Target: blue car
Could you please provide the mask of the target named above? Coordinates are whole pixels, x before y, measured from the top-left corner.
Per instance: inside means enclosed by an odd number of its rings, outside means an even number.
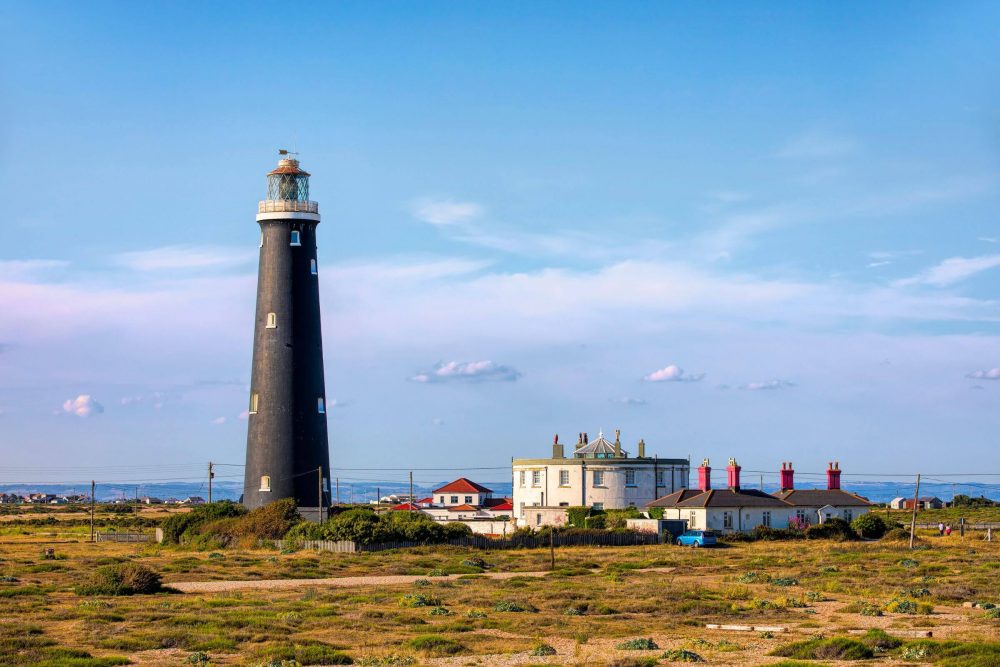
[[[715,546],[717,543],[716,534],[710,531],[696,530],[688,530],[677,538],[676,543],[679,546],[703,547],[710,546]]]

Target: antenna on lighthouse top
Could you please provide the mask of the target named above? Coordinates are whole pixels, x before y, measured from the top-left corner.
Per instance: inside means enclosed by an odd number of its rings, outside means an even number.
[[[279,155],[283,156],[294,155],[298,155],[299,153],[294,151],[290,151],[287,149],[279,149]]]

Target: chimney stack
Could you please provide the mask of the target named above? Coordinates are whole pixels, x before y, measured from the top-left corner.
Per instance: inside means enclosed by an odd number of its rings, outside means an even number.
[[[559,459],[564,457],[564,450],[563,445],[559,443],[559,437],[557,433],[554,437],[552,458]]]
[[[840,481],[841,471],[839,467],[839,462],[832,462],[828,464],[827,476],[828,484],[828,490],[840,490]]]
[[[645,444],[644,439],[640,439],[637,446],[638,452],[638,458],[645,458],[646,454],[645,453]]]
[[[727,466],[728,480],[728,486],[731,491],[738,492],[740,491],[740,476],[741,466],[738,465],[735,458],[730,458],[728,468]]]
[[[621,458],[622,455],[620,439],[620,429],[616,429],[615,431],[614,454],[615,458]]]
[[[794,471],[791,462],[783,462],[781,471],[780,472],[780,490],[785,491],[794,489]]]
[[[589,438],[588,433],[584,432],[583,435],[583,443],[584,445],[589,444]]]
[[[702,491],[707,491],[711,490],[711,468],[709,464],[709,459],[703,459],[702,465],[698,468],[699,488]]]

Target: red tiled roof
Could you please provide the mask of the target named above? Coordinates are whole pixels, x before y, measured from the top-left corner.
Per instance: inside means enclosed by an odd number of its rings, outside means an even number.
[[[433,499],[432,497],[428,497],[416,501],[417,504],[433,504]]]
[[[511,501],[504,499],[504,501],[499,504],[485,507],[491,511],[513,511],[513,504]]]
[[[503,497],[505,498],[489,498],[484,500],[481,504],[481,506],[488,509],[492,509],[499,505],[507,504],[513,507],[511,498]]]
[[[393,506],[389,510],[401,511],[420,510],[420,508],[413,504],[409,503],[404,503]]]
[[[474,482],[466,478],[462,477],[444,486],[434,490],[433,493],[492,493],[492,490]]]
[[[448,508],[448,511],[454,512],[465,511],[477,511],[477,507],[467,504],[463,504],[461,505],[453,506]]]

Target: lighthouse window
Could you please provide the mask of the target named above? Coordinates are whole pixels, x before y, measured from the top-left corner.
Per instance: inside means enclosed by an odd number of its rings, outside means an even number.
[[[325,399],[321,397],[317,399],[318,411],[319,414],[325,414],[326,410],[325,409]]]
[[[258,412],[259,400],[259,394],[255,392],[251,394],[249,409],[249,414],[255,414]]]
[[[311,274],[313,275],[317,275],[318,273],[317,263],[316,259],[312,259],[311,261],[310,259],[310,266]]]
[[[270,312],[267,316],[266,328],[272,329],[277,327],[276,313]]]
[[[260,239],[259,246],[260,247],[262,248],[264,244],[264,235],[263,230],[260,235]]]
[[[292,230],[290,238],[290,246],[301,246],[301,235],[300,231],[296,230]]]
[[[266,492],[271,492],[270,483],[270,477],[266,475],[260,477],[260,486],[259,491]]]

